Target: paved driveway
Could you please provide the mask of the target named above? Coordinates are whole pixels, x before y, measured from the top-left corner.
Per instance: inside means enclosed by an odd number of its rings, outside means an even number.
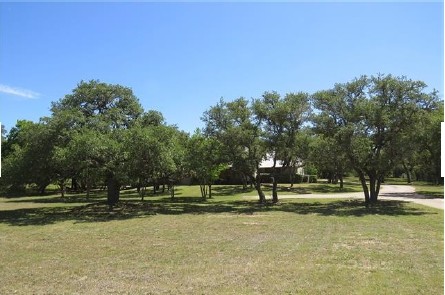
[[[444,198],[431,198],[431,197],[418,194],[415,192],[415,188],[413,186],[405,185],[382,185],[380,195],[379,193],[379,198],[383,199],[398,200],[414,202],[420,204],[440,209],[444,209]]]
[[[444,199],[440,198],[432,198],[428,196],[421,195],[416,193],[414,186],[404,185],[382,185],[381,190],[379,195],[379,199],[397,200],[404,201],[414,202],[420,204],[444,210]],[[364,198],[363,192],[357,192],[355,193],[346,193],[324,194],[298,194],[291,195],[279,194],[279,199],[294,198]],[[255,196],[247,196],[243,198],[250,199],[255,199],[259,197]]]

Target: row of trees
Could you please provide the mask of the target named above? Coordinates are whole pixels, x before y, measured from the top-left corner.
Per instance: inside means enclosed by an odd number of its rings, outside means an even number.
[[[211,197],[211,186],[223,170],[230,168],[232,172],[242,176],[245,188],[249,182],[255,186],[260,202],[265,202],[259,171],[260,164],[267,156],[272,157],[274,163],[271,176],[273,184],[272,201],[277,202],[277,163],[294,171],[301,165],[310,165],[331,179],[342,179],[346,172],[353,171],[362,183],[366,202],[376,202],[383,178],[397,169],[410,178],[414,175],[440,182],[440,123],[443,118],[443,105],[436,92],[425,93],[425,83],[400,77],[378,75],[370,77],[363,76],[347,83],[337,84],[331,89],[310,94],[302,92],[281,95],[276,92],[265,92],[261,98],[248,100],[242,97],[229,102],[222,99],[203,114],[204,128],[190,135],[173,126],[167,125],[161,113],[152,110],[145,112],[130,88],[93,81],[79,83],[73,92],[51,105],[51,116],[42,118],[38,123],[18,121],[4,139],[2,159],[2,185],[15,190],[27,184],[36,184],[42,193],[50,183],[57,183],[63,196],[67,184],[71,181],[71,187],[85,190],[88,196],[91,189],[99,185],[106,185],[110,207],[118,201],[120,187],[125,184],[137,187],[142,198],[149,183],[155,190],[158,183],[168,184],[174,197],[174,183],[187,176],[193,176],[200,182],[202,197]]]

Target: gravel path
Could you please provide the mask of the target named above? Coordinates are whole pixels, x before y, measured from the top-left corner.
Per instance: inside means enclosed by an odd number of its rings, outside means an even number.
[[[413,202],[424,205],[440,209],[444,209],[444,198],[432,198],[428,196],[417,194],[413,186],[405,185],[382,185],[381,190],[379,197],[383,199],[398,200]]]
[[[379,195],[379,199],[396,200],[412,202],[439,209],[444,209],[444,199],[437,198],[433,198],[415,193],[415,189],[413,186],[405,185],[382,185],[381,190]],[[363,192],[357,192],[355,193],[346,193],[324,194],[311,194],[279,195],[279,199],[294,198],[364,198]],[[242,198],[249,199],[255,199],[259,197],[255,196],[246,196]]]

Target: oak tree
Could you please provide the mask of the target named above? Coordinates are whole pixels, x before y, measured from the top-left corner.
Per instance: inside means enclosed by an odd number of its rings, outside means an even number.
[[[421,81],[410,80],[405,77],[396,77],[389,75],[368,76],[363,76],[347,83],[337,84],[332,89],[316,92],[313,96],[313,102],[315,107],[319,112],[314,120],[315,130],[327,137],[334,139],[336,143],[346,154],[351,165],[359,177],[367,203],[377,201],[381,184],[385,177],[402,159],[401,147],[406,143],[405,137],[412,133],[408,132],[412,125],[421,122],[422,114],[431,112],[438,108],[438,101],[437,92],[425,93],[426,84]]]

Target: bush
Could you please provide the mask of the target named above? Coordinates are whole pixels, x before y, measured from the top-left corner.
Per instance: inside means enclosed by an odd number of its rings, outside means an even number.
[[[314,165],[310,164],[309,164],[304,167],[305,176],[306,175],[316,175],[318,174],[318,170],[317,169]]]

